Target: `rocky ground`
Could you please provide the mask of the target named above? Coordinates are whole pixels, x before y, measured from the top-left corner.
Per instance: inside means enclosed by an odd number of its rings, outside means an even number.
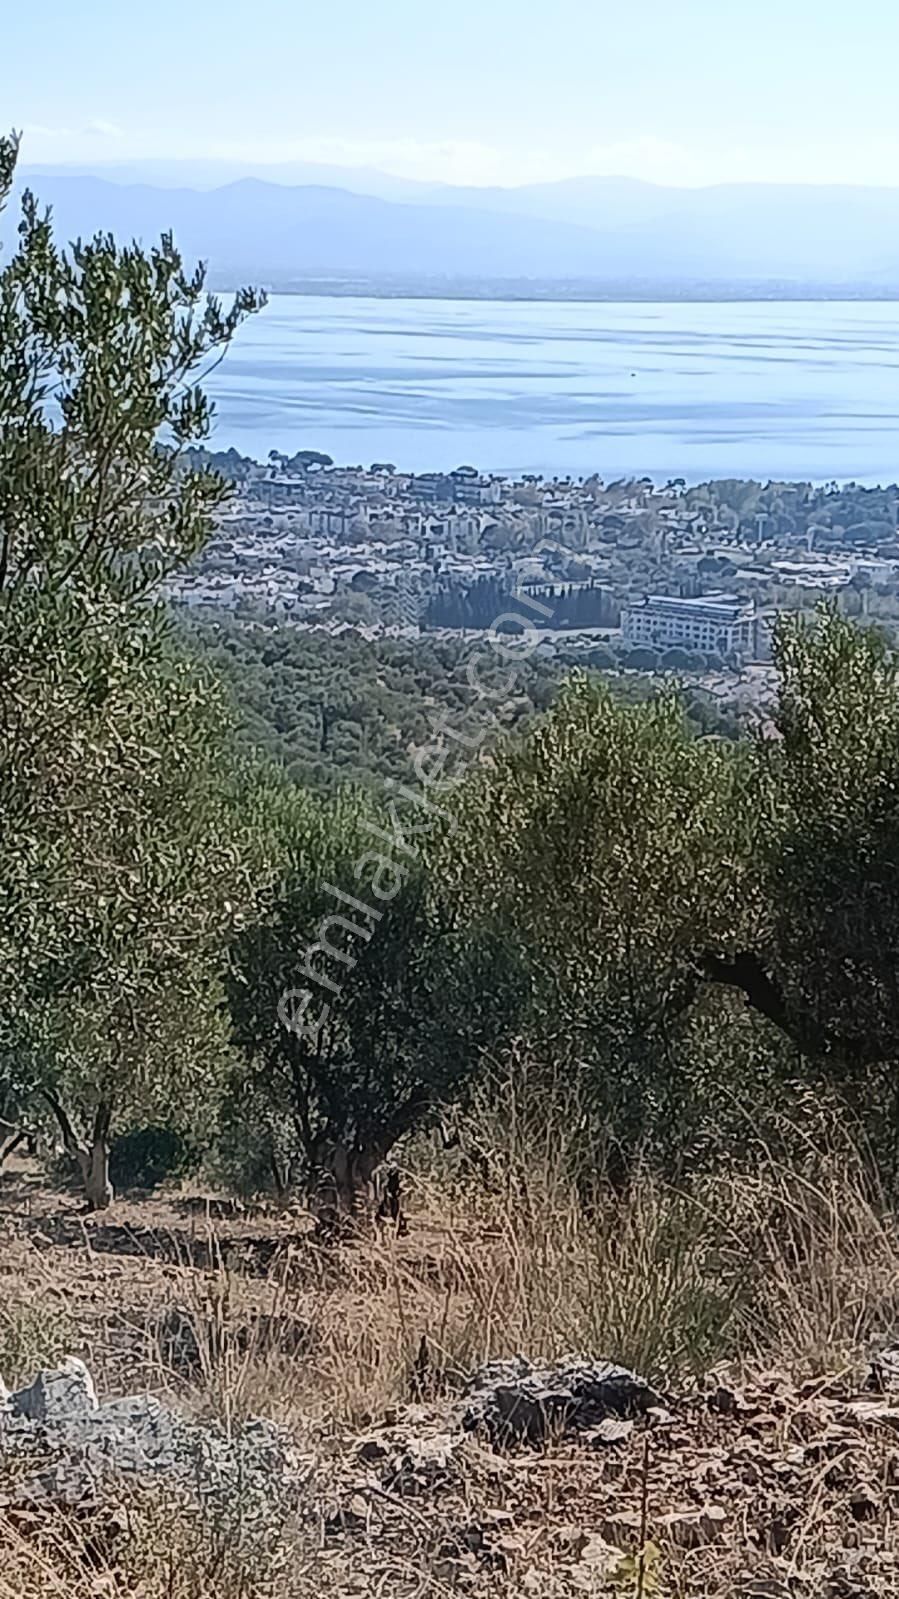
[[[7,1186],[0,1288],[0,1349],[7,1367],[0,1423],[0,1599],[43,1593],[103,1599],[310,1599],[313,1594],[399,1599],[463,1594],[494,1596],[656,1595],[679,1599],[875,1599],[899,1593],[899,1355],[885,1345],[871,1358],[800,1381],[785,1372],[719,1370],[668,1386],[605,1363],[602,1350],[542,1363],[522,1356],[466,1366],[437,1356],[444,1344],[438,1322],[423,1326],[406,1307],[408,1360],[381,1386],[374,1352],[356,1388],[337,1333],[352,1328],[357,1361],[382,1324],[365,1321],[373,1290],[351,1251],[321,1256],[297,1217],[178,1201],[120,1202],[108,1217],[86,1220],[73,1199],[47,1196],[22,1181]],[[219,1553],[178,1587],[171,1572],[187,1569],[171,1532],[168,1585],[133,1554],[133,1520],[142,1502],[198,1506],[215,1538],[241,1543],[239,1574]],[[415,1228],[400,1244],[407,1274],[437,1275],[434,1242]],[[71,1577],[69,1547],[80,1538],[88,1550]]]
[[[706,1388],[649,1408],[625,1424],[563,1425],[539,1445],[446,1429],[445,1417],[418,1410],[371,1434],[344,1465],[326,1525],[338,1560],[356,1551],[356,1592],[401,1591],[424,1545],[441,1580],[452,1591],[482,1592],[505,1581],[512,1592],[562,1596],[587,1593],[739,1594],[764,1599],[800,1595],[824,1599],[857,1599],[899,1592],[899,1552],[895,1524],[899,1492],[899,1403],[831,1383],[797,1389],[775,1375],[740,1391],[712,1379]]]

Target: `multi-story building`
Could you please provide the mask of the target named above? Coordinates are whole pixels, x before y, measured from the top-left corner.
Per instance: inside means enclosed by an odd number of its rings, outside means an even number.
[[[393,584],[385,584],[379,592],[381,616],[387,625],[397,627],[407,632],[418,632],[423,605],[423,596],[408,573],[401,570],[397,575]]]
[[[425,502],[442,501],[463,505],[482,506],[500,503],[504,492],[504,482],[501,478],[486,477],[469,468],[461,468],[449,473],[426,473],[416,475],[412,480],[410,492],[417,500]]]
[[[732,595],[711,594],[697,597],[651,596],[622,611],[622,638],[629,645],[662,648],[674,646],[731,656],[745,657],[754,654],[756,642],[756,618],[754,606]]]

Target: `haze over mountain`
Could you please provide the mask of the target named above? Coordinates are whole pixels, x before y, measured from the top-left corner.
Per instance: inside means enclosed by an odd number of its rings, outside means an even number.
[[[690,189],[668,188],[626,178],[584,177],[512,188],[466,188],[419,183],[375,171],[303,164],[264,168],[231,182],[225,163],[159,161],[96,169],[30,168],[22,176],[53,208],[60,231],[71,238],[101,229],[146,240],[170,226],[186,254],[209,260],[214,279],[222,285],[248,276],[277,288],[324,276],[364,279],[507,279],[677,286],[701,283],[711,289],[742,283],[849,287],[854,293],[899,291],[899,189],[803,185],[736,184]]]
[[[248,178],[285,187],[317,186],[334,187],[387,199],[411,199],[428,195],[440,186],[401,177],[369,167],[352,167],[308,161],[258,162],[233,162],[218,158],[138,158],[130,160],[86,163],[35,163],[23,165],[25,176],[37,186],[48,178],[88,177],[119,185],[149,185],[162,188],[187,188],[201,190],[221,188]]]

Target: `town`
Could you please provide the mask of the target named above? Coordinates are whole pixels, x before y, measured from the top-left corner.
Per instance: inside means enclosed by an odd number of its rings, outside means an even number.
[[[264,465],[231,452],[190,451],[192,464],[213,465],[234,481],[233,496],[206,551],[170,592],[180,605],[290,620],[300,627],[356,628],[368,636],[414,636],[421,632],[469,633],[491,627],[516,596],[529,597],[541,647],[550,652],[564,642],[565,652],[611,650],[634,666],[726,670],[769,659],[771,623],[778,611],[811,608],[822,596],[835,595],[846,615],[899,619],[899,489],[726,480],[689,487],[682,478],[668,482],[499,476],[465,465],[449,473],[408,474],[387,463],[341,467],[314,450],[289,457],[274,451]]]

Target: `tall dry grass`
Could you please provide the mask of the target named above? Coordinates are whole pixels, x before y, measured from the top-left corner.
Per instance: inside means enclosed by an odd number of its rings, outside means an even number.
[[[212,1516],[170,1494],[148,1492],[126,1498],[109,1517],[95,1510],[82,1517],[72,1512],[36,1515],[30,1520],[0,1515],[0,1599],[317,1599],[338,1598],[329,1565],[313,1538],[281,1531],[246,1550],[231,1525],[223,1529]]]
[[[319,1438],[364,1425],[412,1398],[454,1391],[469,1370],[485,1361],[521,1354],[540,1359],[578,1353],[615,1359],[672,1388],[725,1361],[749,1368],[774,1365],[799,1377],[859,1365],[869,1344],[890,1339],[899,1321],[899,1230],[858,1154],[845,1149],[816,1152],[814,1162],[792,1167],[763,1152],[752,1169],[702,1181],[683,1192],[645,1173],[622,1196],[601,1198],[588,1208],[558,1172],[492,1192],[454,1194],[421,1177],[414,1184],[415,1221],[407,1238],[385,1229],[331,1249],[308,1248],[277,1271],[263,1289],[270,1322],[301,1322],[308,1330],[308,1346],[300,1355],[273,1348],[270,1336],[247,1335],[242,1310],[249,1286],[222,1264],[216,1274],[198,1274],[178,1291],[202,1356],[192,1381],[194,1400],[231,1425],[260,1410]],[[175,1378],[161,1366],[157,1386]]]
[[[801,1378],[861,1368],[868,1346],[891,1339],[899,1318],[899,1232],[865,1155],[841,1140],[797,1139],[792,1160],[762,1148],[751,1165],[676,1189],[645,1172],[617,1197],[598,1188],[591,1204],[571,1181],[567,1151],[545,1131],[539,1160],[528,1146],[494,1151],[492,1165],[452,1176],[419,1170],[409,1181],[412,1225],[404,1238],[384,1228],[328,1249],[303,1237],[266,1280],[244,1277],[231,1263],[224,1243],[212,1252],[213,1268],[178,1273],[177,1306],[190,1327],[193,1356],[187,1370],[155,1343],[142,1368],[149,1386],[237,1428],[247,1415],[264,1413],[288,1425],[321,1473],[356,1433],[413,1398],[441,1404],[480,1361],[518,1354],[552,1357],[575,1352],[621,1360],[672,1389],[723,1361],[748,1369],[776,1367]],[[312,1535],[246,1554],[239,1542],[183,1504],[155,1499],[136,1504],[108,1547],[97,1548],[95,1533],[68,1522],[34,1531],[0,1519],[0,1599],[37,1599],[37,1595],[116,1599],[305,1599],[340,1591],[331,1563]],[[34,1348],[34,1323],[9,1304],[0,1316],[0,1366],[5,1326],[17,1361]],[[301,1349],[280,1347],[271,1330],[302,1323],[309,1337]],[[437,1598],[441,1581],[424,1577],[416,1592]],[[96,1348],[99,1384],[104,1387],[100,1347]]]

